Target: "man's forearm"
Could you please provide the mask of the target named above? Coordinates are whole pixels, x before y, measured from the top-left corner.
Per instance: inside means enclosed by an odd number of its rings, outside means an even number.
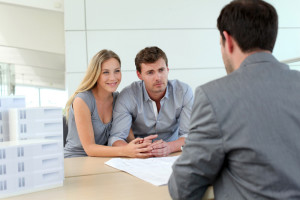
[[[185,137],[180,137],[180,138],[174,141],[170,142],[168,142],[168,144],[170,148],[170,153],[181,151],[181,147],[185,144]]]

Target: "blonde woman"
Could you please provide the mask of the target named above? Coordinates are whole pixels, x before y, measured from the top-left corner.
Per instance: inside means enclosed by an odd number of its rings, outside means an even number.
[[[129,157],[150,157],[152,153],[147,153],[153,148],[149,146],[150,144],[151,138],[149,138],[149,142],[143,142],[146,140],[139,138],[133,139],[128,145],[120,147],[114,147],[106,146],[110,132],[112,123],[112,113],[114,105],[118,95],[117,88],[121,80],[121,62],[119,56],[112,51],[108,50],[100,50],[92,59],[89,65],[85,76],[77,89],[67,102],[65,110],[68,123],[68,134],[64,152],[65,158],[69,157],[92,156],[116,156],[120,157],[124,156]],[[129,138],[133,138],[132,134]]]

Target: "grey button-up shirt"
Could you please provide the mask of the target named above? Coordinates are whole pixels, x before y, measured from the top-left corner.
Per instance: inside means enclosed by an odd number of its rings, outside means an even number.
[[[180,137],[186,137],[189,130],[189,124],[191,109],[193,102],[193,93],[191,87],[184,83],[177,80],[169,80],[167,86],[166,95],[160,100],[161,107],[159,112],[156,117],[152,101],[147,92],[143,81],[134,82],[122,90],[117,99],[113,113],[113,123],[111,132],[108,143],[111,146],[116,140],[121,140],[125,141],[128,136],[131,127],[136,138],[137,137],[145,137],[154,134],[158,134],[157,140],[162,139],[167,142],[176,140]]]

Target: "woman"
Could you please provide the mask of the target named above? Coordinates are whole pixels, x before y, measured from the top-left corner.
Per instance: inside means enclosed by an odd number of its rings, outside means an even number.
[[[140,152],[145,151],[149,151],[153,148],[150,147],[148,142],[143,142],[143,139],[139,138],[134,139],[127,145],[120,147],[114,147],[106,146],[111,128],[112,120],[112,113],[115,102],[119,92],[115,92],[121,80],[121,61],[117,54],[109,50],[100,50],[92,59],[89,65],[85,76],[77,89],[67,102],[65,110],[68,121],[68,133],[67,140],[64,151],[65,157],[94,156],[108,156],[149,157],[151,153],[141,154]],[[133,138],[132,132],[129,138]]]

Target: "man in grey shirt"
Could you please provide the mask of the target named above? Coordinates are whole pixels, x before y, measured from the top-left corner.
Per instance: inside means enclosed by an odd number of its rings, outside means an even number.
[[[180,151],[185,141],[185,137],[187,136],[190,116],[193,99],[193,93],[191,88],[186,84],[177,80],[168,80],[168,75],[169,71],[167,58],[165,53],[158,47],[147,47],[138,53],[135,60],[137,75],[141,81],[134,82],[122,90],[117,99],[113,114],[113,123],[111,133],[109,140],[109,145],[116,146],[127,145],[126,139],[131,128],[135,137],[140,137],[144,138],[150,135],[157,135],[156,141],[150,146],[154,149],[150,152],[150,156],[166,156],[173,152]],[[136,150],[142,153],[149,153],[142,150]]]
[[[233,200],[252,199],[266,200],[277,199],[300,200],[300,194],[300,94],[300,71],[290,70],[288,66],[280,62],[271,54],[276,40],[278,25],[278,19],[276,11],[272,5],[260,0],[238,0],[230,3],[223,8],[218,19],[218,28],[220,32],[220,43],[223,59],[228,76],[222,78],[196,88],[193,110],[191,117],[190,132],[186,140],[186,144],[180,157],[175,161],[172,174],[169,181],[169,191],[173,199],[201,199],[208,185],[213,185],[215,199]]]

